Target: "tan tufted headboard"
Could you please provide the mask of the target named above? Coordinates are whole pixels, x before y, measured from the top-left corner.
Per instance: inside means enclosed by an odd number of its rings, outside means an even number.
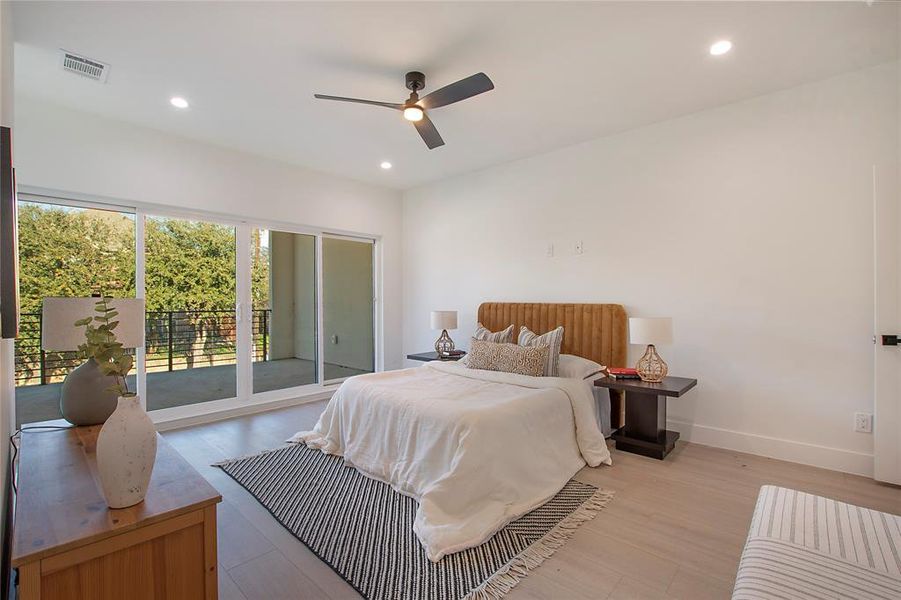
[[[617,304],[504,303],[500,302],[487,302],[481,304],[478,311],[478,321],[492,331],[502,330],[512,323],[515,331],[514,336],[518,335],[520,326],[524,325],[536,333],[541,334],[560,326],[564,327],[563,353],[578,355],[606,366],[625,367],[627,348],[626,326],[627,320],[625,309]]]

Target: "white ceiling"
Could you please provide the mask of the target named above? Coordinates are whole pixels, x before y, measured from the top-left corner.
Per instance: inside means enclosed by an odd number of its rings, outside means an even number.
[[[684,3],[620,2],[578,3],[239,3],[19,2],[14,9],[17,93],[44,98],[63,105],[381,185],[406,188],[692,112],[894,59],[897,51],[897,5],[857,3]],[[400,113],[377,107],[313,100],[313,92],[399,102],[405,100],[404,73],[416,69],[427,74],[427,91],[483,70],[497,85],[494,91],[430,113],[447,144],[430,152]],[[84,54],[113,66],[105,86],[62,71],[59,67],[58,47]],[[716,59],[708,54],[709,44],[724,37],[735,44],[732,53]],[[177,112],[167,101],[178,94],[191,101],[191,109]],[[378,168],[383,159],[395,164],[390,172]]]

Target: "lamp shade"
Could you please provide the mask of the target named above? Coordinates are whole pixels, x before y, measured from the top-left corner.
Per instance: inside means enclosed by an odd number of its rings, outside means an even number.
[[[431,311],[431,329],[436,330],[442,330],[447,329],[452,330],[457,328],[457,311]]]
[[[47,297],[43,301],[41,332],[41,348],[47,351],[75,351],[85,340],[83,327],[75,327],[74,322],[85,317],[99,315],[94,309],[98,299],[94,297],[76,298]],[[118,341],[126,348],[136,348],[144,346],[144,299],[114,298],[108,300],[109,306],[119,313],[114,319],[120,322],[114,332]]]
[[[635,345],[662,344],[667,344],[672,343],[673,339],[672,326],[672,319],[668,317],[663,318],[629,318],[630,343]]]

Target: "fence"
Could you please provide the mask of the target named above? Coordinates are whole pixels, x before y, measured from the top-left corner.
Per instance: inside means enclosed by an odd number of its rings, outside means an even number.
[[[213,311],[180,310],[147,312],[145,324],[146,363],[148,372],[169,371],[236,363],[236,328],[234,312],[229,310]],[[20,332],[15,342],[15,385],[41,385],[62,381],[66,374],[84,361],[76,352],[49,352],[41,349],[41,313],[22,313],[20,321]],[[258,309],[253,311],[253,361],[269,361],[269,327],[271,320],[271,309]]]

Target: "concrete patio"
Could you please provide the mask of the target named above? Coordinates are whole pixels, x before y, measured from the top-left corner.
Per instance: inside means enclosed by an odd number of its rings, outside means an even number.
[[[236,370],[233,364],[172,371],[147,373],[147,408],[153,410],[199,403],[236,396]],[[293,387],[313,383],[315,379],[315,361],[291,358],[253,363],[253,389],[254,393]],[[16,388],[16,413],[17,427],[23,424],[62,418],[59,411],[59,398],[61,383],[21,386]],[[365,373],[357,369],[325,363],[325,380],[342,378]],[[130,388],[134,389],[135,384],[133,375],[128,382]]]

